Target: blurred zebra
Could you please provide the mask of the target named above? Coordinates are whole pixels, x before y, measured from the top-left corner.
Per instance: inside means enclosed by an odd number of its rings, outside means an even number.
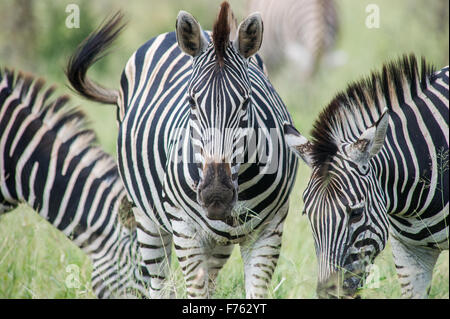
[[[331,59],[336,59],[335,63],[343,63],[336,60],[343,60],[343,55],[339,58],[337,53],[332,56],[331,52],[335,45],[339,22],[335,2],[331,0],[249,0],[248,5],[248,12],[260,11],[264,24],[264,39],[260,53],[270,74],[278,70],[284,63],[289,62],[300,68],[301,76],[308,78],[315,73],[322,59],[326,55]]]
[[[373,73],[370,78],[350,85],[345,93],[340,93],[320,115],[314,126],[310,143],[290,125],[285,125],[286,137],[289,145],[312,169],[312,176],[303,194],[305,211],[312,226],[319,266],[319,280],[317,293],[321,297],[351,296],[366,276],[375,257],[385,246],[390,232],[391,244],[403,297],[414,298],[426,297],[430,286],[433,268],[440,253],[449,246],[449,182],[448,178],[449,134],[449,77],[448,66],[435,74],[422,58],[421,73],[415,57],[411,55],[385,65],[381,73]]]
[[[0,69],[0,213],[14,209],[20,203],[25,202],[35,209],[40,215],[65,234],[91,258],[93,264],[92,285],[94,293],[100,298],[127,296],[148,296],[145,286],[146,268],[138,266],[140,260],[135,229],[131,223],[127,229],[119,220],[119,209],[123,218],[132,207],[127,207],[126,193],[118,174],[117,166],[112,158],[98,147],[93,145],[95,138],[94,132],[86,128],[84,115],[78,109],[66,107],[67,96],[58,97],[53,101],[48,101],[55,88],[42,89],[45,81],[6,69]]]
[[[234,41],[229,40],[233,22],[229,3],[223,2],[211,34],[203,31],[193,16],[183,10],[179,13],[176,24],[176,31],[160,35],[148,41],[132,55],[125,68],[121,82],[121,91],[108,90],[85,78],[86,71],[96,58],[114,39],[120,30],[120,16],[115,16],[87,39],[70,61],[67,73],[73,87],[86,97],[102,102],[118,104],[121,123],[118,141],[119,171],[129,194],[138,207],[135,212],[142,255],[152,277],[151,296],[160,297],[169,266],[172,241],[185,278],[188,296],[200,298],[212,296],[216,276],[230,255],[235,243],[239,243],[244,264],[246,296],[265,297],[280,253],[283,225],[288,209],[288,198],[295,179],[298,161],[285,144],[282,133],[284,121],[291,122],[291,118],[280,98],[264,75],[261,61],[255,54],[261,45],[262,35],[262,22],[259,14],[250,15],[240,24]],[[255,147],[245,147],[253,142]],[[263,148],[264,153],[256,153]]]

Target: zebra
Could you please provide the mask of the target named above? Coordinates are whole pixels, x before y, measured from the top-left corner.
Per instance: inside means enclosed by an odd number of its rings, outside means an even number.
[[[441,251],[448,249],[449,243],[448,131],[449,109],[448,99],[449,71],[448,66],[437,72],[422,58],[420,72],[417,58],[411,54],[386,63],[380,72],[373,72],[370,77],[350,85],[345,92],[338,94],[320,114],[313,127],[311,142],[303,136],[290,124],[285,125],[286,141],[295,153],[313,169],[310,180],[303,194],[304,210],[311,224],[318,261],[318,280],[317,293],[319,297],[352,297],[367,276],[374,259],[384,248],[389,236],[403,298],[423,298],[428,296],[434,266]]]
[[[52,101],[49,100],[55,88],[51,87],[44,90],[45,81],[23,73],[4,68],[0,72],[0,214],[8,212],[23,202],[27,203],[44,218],[68,237],[89,256],[93,264],[91,285],[94,293],[100,298],[131,296],[140,297],[148,297],[146,285],[148,278],[145,266],[139,267],[140,261],[136,231],[126,213],[131,210],[114,159],[92,143],[96,140],[94,132],[86,128],[86,121],[82,112],[75,108],[66,107],[68,96],[60,96]]]
[[[343,62],[345,58],[340,51],[333,52],[339,28],[339,22],[336,3],[332,0],[251,0],[247,2],[248,12],[260,11],[266,27],[265,40],[261,47],[261,55],[268,69],[268,73],[271,74],[278,70],[284,63],[290,61],[297,66],[302,77],[309,78],[315,74],[323,58],[328,58],[334,64]]]
[[[251,14],[236,27],[236,37],[231,41],[230,30],[234,28],[232,11],[228,3],[223,1],[211,33],[203,31],[196,19],[186,11],[180,11],[176,21],[176,31],[162,34],[151,39],[138,49],[128,61],[122,74],[120,90],[108,89],[86,78],[86,71],[101,52],[107,48],[122,29],[121,14],[116,14],[86,39],[69,61],[67,71],[69,81],[80,94],[95,101],[118,105],[118,118],[120,122],[118,141],[118,155],[119,171],[129,195],[137,207],[134,211],[142,257],[152,278],[150,282],[150,297],[155,298],[171,296],[171,292],[163,288],[170,269],[171,247],[172,243],[185,280],[187,296],[191,298],[212,298],[218,273],[230,255],[235,244],[239,244],[244,266],[244,281],[247,299],[265,297],[280,253],[283,228],[289,205],[289,197],[296,175],[298,161],[284,142],[283,123],[292,121],[284,104],[264,74],[262,60],[256,54],[262,42],[263,26],[259,13]]]

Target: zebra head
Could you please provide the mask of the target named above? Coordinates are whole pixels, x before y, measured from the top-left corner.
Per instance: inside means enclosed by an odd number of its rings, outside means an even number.
[[[187,12],[181,11],[177,17],[176,30],[178,45],[183,52],[193,57],[193,68],[187,91],[187,102],[190,106],[189,128],[191,141],[194,149],[194,160],[198,163],[200,180],[197,186],[197,200],[205,210],[209,219],[226,221],[231,216],[231,212],[237,200],[238,174],[241,161],[237,159],[245,151],[244,140],[251,130],[251,86],[248,70],[249,58],[259,50],[262,41],[263,25],[259,13],[252,14],[237,27],[236,38],[230,42],[230,33],[234,19],[228,3],[223,2],[219,14],[213,28],[212,41],[208,41],[199,23]]]
[[[325,144],[313,133],[314,142],[310,142],[297,131],[293,126],[286,124],[284,129],[287,145],[312,168],[312,174],[303,195],[304,205],[304,213],[308,216],[314,237],[316,253],[318,260],[318,278],[317,295],[322,298],[354,296],[358,287],[363,283],[375,258],[384,247],[388,237],[388,223],[386,215],[386,205],[380,183],[376,179],[372,157],[378,153],[383,145],[388,125],[389,116],[386,110],[378,121],[351,142],[338,145],[329,142]]]

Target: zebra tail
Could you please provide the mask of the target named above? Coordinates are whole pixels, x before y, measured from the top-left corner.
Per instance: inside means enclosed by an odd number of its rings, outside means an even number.
[[[106,55],[105,51],[107,50],[118,36],[125,26],[125,23],[121,23],[123,15],[119,10],[95,31],[90,34],[77,48],[75,52],[69,59],[65,72],[70,84],[74,90],[82,96],[90,100],[106,104],[118,104],[119,90],[106,88],[88,78],[87,73],[88,69],[96,62]]]

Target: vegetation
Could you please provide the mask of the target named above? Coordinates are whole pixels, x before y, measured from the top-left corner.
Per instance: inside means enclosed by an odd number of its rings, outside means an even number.
[[[102,146],[106,151],[115,156],[117,126],[113,107],[100,105],[83,100],[68,89],[63,70],[68,57],[79,43],[106,17],[121,8],[129,22],[128,26],[108,56],[95,65],[89,75],[101,83],[113,87],[119,87],[120,74],[127,60],[138,47],[151,37],[160,33],[174,30],[176,14],[182,9],[194,14],[205,29],[210,29],[219,6],[220,0],[176,0],[162,1],[134,0],[125,2],[101,0],[23,1],[5,0],[0,3],[0,65],[23,70],[46,78],[48,83],[59,83],[58,93],[68,93],[73,95],[72,103],[80,105],[87,114]],[[347,64],[334,68],[322,67],[316,77],[308,81],[302,80],[294,66],[288,66],[271,76],[271,80],[293,116],[296,127],[307,136],[318,113],[333,97],[349,83],[369,74],[370,70],[379,69],[384,62],[410,52],[423,56],[438,69],[448,64],[448,1],[398,0],[341,0],[339,10],[341,24],[337,48],[347,55]],[[30,209],[23,205],[12,212],[0,217],[0,298],[95,298],[89,288],[91,265],[87,257],[65,237]],[[302,192],[309,177],[309,168],[301,163],[291,202],[290,210],[285,226],[282,250],[278,266],[273,277],[270,298],[314,298],[317,274],[313,239],[307,218],[302,215]],[[376,260],[380,277],[379,287],[374,285],[361,290],[363,298],[400,298],[400,286],[397,279],[389,245]],[[215,298],[244,298],[243,269],[237,246],[219,277]],[[430,298],[449,298],[449,255],[447,250],[440,257],[435,268]],[[64,23],[68,15],[64,10],[69,3],[76,3],[80,9],[80,28],[68,29]],[[370,29],[365,26],[366,6],[371,3],[377,4],[380,10],[380,28]],[[78,289],[68,288],[65,282],[71,270],[65,267],[72,264],[79,266],[81,285]],[[171,281],[177,289],[177,297],[185,297],[180,269],[175,268]],[[244,1],[229,0],[239,21],[246,15]],[[441,14],[447,12],[447,17],[441,20]]]

